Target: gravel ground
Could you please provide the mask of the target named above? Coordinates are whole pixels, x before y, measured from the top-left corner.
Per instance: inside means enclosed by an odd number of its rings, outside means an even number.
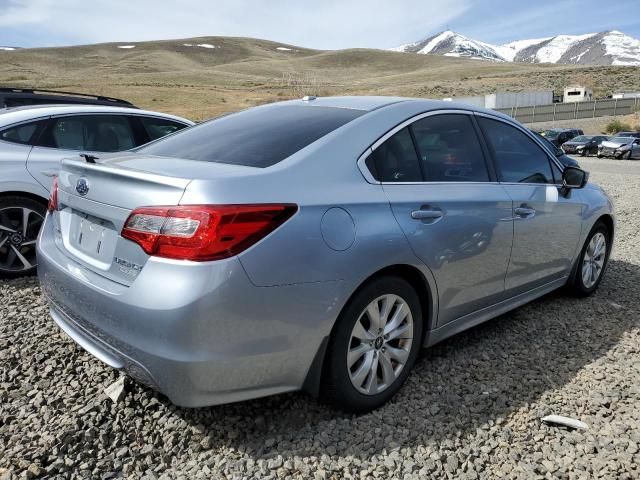
[[[176,408],[158,394],[127,379],[124,397],[115,405],[102,391],[120,376],[74,345],[48,318],[35,279],[0,281],[0,478],[194,478],[382,478],[640,478],[640,320],[640,249],[636,243],[640,224],[640,163],[585,159],[580,162],[592,172],[592,179],[601,183],[615,199],[618,217],[616,247],[606,276],[596,295],[580,301],[555,293],[447,341],[426,352],[402,390],[389,405],[368,415],[354,416],[333,411],[298,393],[224,406],[193,410]],[[586,431],[573,431],[545,425],[539,420],[550,413],[579,418],[591,427]]]

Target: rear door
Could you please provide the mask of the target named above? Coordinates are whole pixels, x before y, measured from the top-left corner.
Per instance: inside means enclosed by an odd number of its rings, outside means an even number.
[[[105,153],[127,150],[136,146],[135,129],[127,115],[100,114],[83,115],[70,115],[53,117],[48,120],[29,156],[27,163],[27,168],[30,174],[44,187],[50,189],[53,175],[58,171],[61,159],[76,156],[85,153],[98,156]]]
[[[453,111],[425,115],[377,143],[367,162],[368,167],[381,183],[389,199],[394,215],[415,253],[431,269],[437,284],[439,303],[438,326],[502,300],[504,293],[504,279],[507,269],[513,234],[511,215],[512,203],[504,188],[493,180],[471,116],[463,112]]]
[[[582,228],[582,211],[584,207],[570,192],[565,196],[561,195],[559,173],[554,174],[551,156],[522,129],[496,118],[477,114],[477,118],[493,157],[499,180],[513,201],[514,236],[513,247],[506,280],[506,290],[511,295],[521,293],[568,274]],[[555,166],[556,172],[561,171]]]

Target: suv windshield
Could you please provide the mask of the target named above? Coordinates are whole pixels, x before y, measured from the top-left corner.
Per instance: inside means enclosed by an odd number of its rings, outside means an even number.
[[[365,113],[361,110],[330,107],[291,105],[272,105],[264,107],[260,107],[221,117],[185,130],[147,145],[135,151],[141,154],[173,157],[192,160],[265,168],[276,164],[336,129]]]
[[[540,132],[540,135],[547,138],[551,139],[555,139],[561,132],[557,130],[547,130]]]
[[[576,142],[578,143],[583,142],[587,142],[589,141],[594,137],[590,136],[580,135],[582,136],[578,136],[572,139],[571,142]]]
[[[628,137],[616,136],[617,137],[613,137],[610,141],[617,143],[629,143],[634,141],[636,139],[632,137]]]

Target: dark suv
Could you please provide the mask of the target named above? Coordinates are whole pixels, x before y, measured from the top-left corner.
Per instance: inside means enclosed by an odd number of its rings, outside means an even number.
[[[547,129],[549,130],[544,130],[539,134],[548,140],[556,146],[559,147],[564,143],[570,140],[579,135],[583,135],[585,133],[580,129]]]
[[[66,104],[89,105],[114,106],[136,108],[133,104],[124,100],[108,97],[60,91],[44,90],[21,88],[0,87],[0,108],[6,108],[50,104]]]

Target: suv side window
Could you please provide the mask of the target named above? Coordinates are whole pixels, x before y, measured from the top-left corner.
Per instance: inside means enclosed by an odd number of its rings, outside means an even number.
[[[405,127],[376,148],[366,161],[366,165],[376,180],[384,182],[422,182],[422,177],[417,156],[411,135],[408,128]]]
[[[139,118],[148,137],[149,141],[152,141],[178,131],[189,126],[178,122],[167,119],[154,117],[137,117]]]
[[[102,152],[113,152],[126,150],[136,146],[133,130],[128,118],[120,115],[80,115],[76,116],[68,116],[51,119],[47,127],[41,136],[38,144],[45,147],[72,150],[84,150]]]
[[[33,140],[39,125],[40,121],[36,121],[11,127],[0,132],[0,140],[26,145],[31,145]]]
[[[482,117],[477,117],[495,159],[500,181],[511,183],[530,183],[553,184],[554,180],[548,156],[532,139],[516,128],[503,122]]]
[[[489,175],[481,146],[472,122],[468,115],[462,114],[442,114],[426,117],[417,121],[410,126],[412,130],[420,157],[424,180],[428,182],[480,182],[489,181]]]

